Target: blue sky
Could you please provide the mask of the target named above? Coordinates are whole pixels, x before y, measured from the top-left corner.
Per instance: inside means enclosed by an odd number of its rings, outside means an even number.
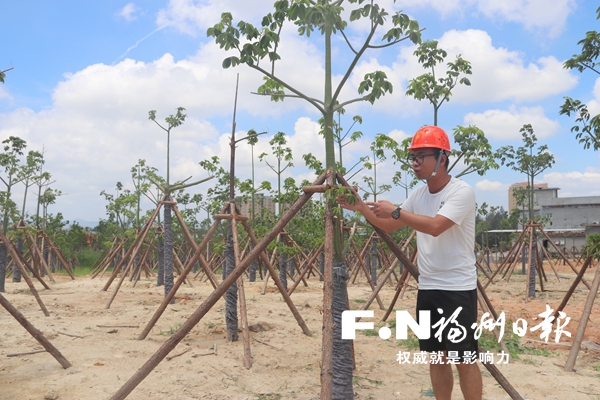
[[[160,121],[181,106],[187,108],[187,123],[172,131],[172,175],[177,179],[206,177],[197,162],[216,155],[227,169],[236,74],[240,80],[237,123],[239,137],[252,128],[270,133],[258,143],[255,154],[271,151],[267,140],[278,131],[286,132],[296,163],[288,172],[297,180],[314,178],[300,156],[309,152],[324,159],[324,142],[318,135],[317,113],[302,101],[291,99],[279,104],[251,94],[261,83],[261,76],[244,66],[224,71],[220,64],[227,54],[206,37],[206,29],[219,21],[221,12],[230,10],[235,18],[258,24],[262,16],[271,11],[273,0],[239,1],[172,0],[135,2],[117,1],[88,2],[76,1],[42,2],[25,1],[4,3],[0,19],[0,69],[12,68],[0,90],[0,139],[13,135],[26,139],[29,150],[45,149],[46,167],[56,181],[52,186],[65,194],[48,211],[62,212],[67,219],[97,220],[106,216],[101,190],[113,191],[117,181],[131,187],[130,169],[141,159],[165,172],[166,136],[146,116],[154,108]],[[570,130],[572,119],[557,115],[565,95],[588,102],[593,113],[600,113],[600,87],[593,72],[564,71],[561,63],[579,50],[577,43],[587,31],[599,29],[595,11],[598,5],[590,1],[563,0],[545,1],[442,0],[380,1],[387,10],[403,10],[421,23],[424,40],[436,39],[449,54],[447,62],[459,54],[473,64],[472,86],[458,88],[449,102],[440,109],[439,125],[449,132],[458,125],[474,124],[483,129],[494,148],[506,145],[522,146],[519,130],[525,123],[531,123],[540,144],[547,144],[557,163],[536,179],[561,189],[558,196],[600,196],[599,154],[578,144]],[[393,48],[366,54],[343,92],[342,99],[354,98],[362,74],[377,69],[386,71],[395,91],[372,106],[361,103],[348,108],[346,115],[362,115],[364,138],[346,147],[344,158],[349,163],[365,155],[374,134],[385,133],[398,140],[411,136],[421,125],[433,123],[431,105],[404,96],[408,80],[423,73],[412,54],[414,46],[407,42]],[[309,40],[297,36],[292,26],[283,31],[278,74],[314,97],[322,97],[323,68],[322,45],[319,34]],[[508,186],[526,178],[505,167],[484,176],[470,175],[464,178],[475,190],[478,202],[507,208]],[[238,178],[250,177],[250,146],[239,144],[237,158]],[[336,39],[334,72],[340,75],[350,57],[344,43]],[[378,181],[389,183],[397,167],[389,160],[378,169]],[[256,162],[256,174],[258,181],[276,179],[265,164]],[[404,189],[396,188],[381,197],[400,204],[404,199]],[[357,40],[365,34],[360,25],[347,32]],[[211,181],[194,188],[192,192],[205,192]],[[19,204],[22,188],[17,188],[15,199]],[[27,211],[34,212],[33,195]]]

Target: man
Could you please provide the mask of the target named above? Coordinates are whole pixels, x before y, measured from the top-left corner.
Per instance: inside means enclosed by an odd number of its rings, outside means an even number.
[[[434,353],[442,357],[430,357],[430,374],[433,390],[438,400],[450,399],[454,381],[450,361],[456,365],[459,373],[461,390],[466,400],[482,399],[482,379],[480,370],[476,363],[478,350],[472,326],[477,320],[477,276],[474,252],[475,214],[475,194],[467,184],[449,175],[448,171],[450,144],[448,137],[443,130],[435,126],[425,126],[416,132],[408,149],[412,153],[409,158],[415,175],[427,183],[412,192],[400,208],[387,201],[363,202],[357,194],[355,204],[349,204],[346,196],[339,196],[337,201],[344,209],[360,212],[372,224],[389,233],[406,225],[417,231],[418,267],[420,272],[417,302],[417,317],[420,310],[430,310],[433,337],[427,340],[420,340],[420,350]],[[467,334],[456,344],[457,338],[447,334],[459,325],[448,323],[441,338],[435,338],[436,324],[442,317],[447,323],[460,307],[456,322],[465,329],[461,332]],[[433,358],[441,363],[432,363]],[[459,333],[456,328],[451,333]]]

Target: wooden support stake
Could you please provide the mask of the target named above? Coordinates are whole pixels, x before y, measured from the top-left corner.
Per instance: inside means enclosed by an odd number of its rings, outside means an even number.
[[[41,331],[36,328],[4,297],[0,293],[0,304],[30,333],[32,337],[38,341],[46,351],[50,353],[61,365],[65,369],[71,367],[71,363],[45,338]]]
[[[50,316],[48,311],[41,299],[38,292],[26,272],[19,258],[19,253],[10,241],[6,237],[1,231],[0,234],[0,239],[4,244],[18,269],[19,269],[23,278],[26,282],[31,292],[35,298],[42,311],[46,317]]]
[[[188,263],[183,272],[174,283],[173,287],[165,297],[157,310],[142,332],[140,334],[137,339],[141,340],[145,339],[162,314],[170,303],[179,288],[184,281],[186,276],[192,268],[194,264],[197,260],[205,260],[202,256],[202,252],[214,232],[220,224],[219,220],[215,220],[202,242],[195,250],[194,254]],[[202,264],[205,271],[210,269],[208,265]]]
[[[587,324],[600,284],[600,267],[598,267],[593,280],[591,289],[588,295],[579,323],[565,367],[565,371],[572,372],[578,355]]]
[[[580,271],[577,275],[569,289],[563,299],[561,303],[553,315],[554,316],[553,323],[558,318],[560,310],[561,312],[567,304],[569,300],[576,288],[580,282],[585,272],[592,262],[592,255],[590,255],[585,261]]]
[[[243,361],[244,367],[249,370],[252,366],[252,358],[251,354],[249,333],[245,294],[243,283],[243,274],[237,280],[239,309],[242,328],[243,350],[244,348]],[[238,234],[236,219],[232,218],[231,222],[234,254],[236,266],[240,261],[240,256]],[[229,207],[233,217],[235,212],[235,203],[230,202]]]
[[[141,232],[137,236],[125,255],[123,255],[122,259],[114,269],[109,279],[106,283],[102,290],[103,291],[107,291],[111,284],[118,274],[120,270],[127,260],[132,254],[134,250],[138,245],[146,236],[151,226],[159,212],[162,202],[159,202],[151,217],[147,220]],[[106,308],[109,308],[111,300]]]

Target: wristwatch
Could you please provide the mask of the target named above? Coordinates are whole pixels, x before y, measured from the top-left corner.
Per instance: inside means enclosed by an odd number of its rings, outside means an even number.
[[[401,210],[401,207],[397,207],[394,211],[391,212],[391,217],[394,219],[399,219]]]

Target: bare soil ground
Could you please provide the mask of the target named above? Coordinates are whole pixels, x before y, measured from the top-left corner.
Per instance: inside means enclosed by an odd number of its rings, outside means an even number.
[[[111,397],[156,351],[195,310],[213,290],[207,282],[194,281],[194,287],[184,286],[179,291],[176,304],[169,306],[146,340],[138,341],[137,337],[157,308],[163,296],[163,288],[156,287],[153,280],[140,281],[134,288],[127,279],[108,310],[105,306],[116,285],[116,281],[107,292],[101,291],[108,278],[79,277],[74,281],[67,277],[56,276],[57,283],[48,282],[52,290],[40,290],[40,295],[52,315],[45,317],[25,284],[8,282],[5,297],[25,315],[74,366],[65,370],[48,352],[8,358],[11,354],[33,351],[42,347],[3,308],[0,312],[0,399],[106,399]],[[262,282],[245,283],[249,323],[258,332],[251,332],[252,369],[244,369],[242,361],[243,347],[241,341],[229,343],[225,339],[224,300],[220,300],[170,355],[184,354],[162,362],[130,395],[128,399],[318,399],[320,391],[321,325],[322,285],[312,277],[307,287],[299,286],[292,298],[313,334],[305,337],[280,295],[271,284],[266,295],[261,295]],[[497,366],[522,396],[528,399],[600,399],[600,351],[594,349],[600,342],[600,314],[594,310],[588,323],[584,339],[590,347],[582,347],[573,372],[565,372],[564,367],[572,339],[564,335],[556,345],[554,332],[547,343],[540,338],[540,331],[530,332],[518,340],[524,348],[518,358]],[[408,351],[406,342],[392,338],[388,340],[358,332],[354,344],[355,356],[354,387],[357,399],[412,399],[431,398],[428,366],[419,364],[398,364],[398,351]],[[557,309],[575,275],[569,267],[560,265],[558,273],[562,279],[559,283],[549,267],[544,292],[538,292],[536,299],[526,302],[524,275],[513,275],[510,282],[499,281],[489,286],[486,292],[498,312],[504,311],[507,320],[505,337],[511,332],[511,322],[524,317],[532,328],[544,319],[538,316],[549,306]],[[575,335],[584,303],[590,291],[581,283],[564,311],[572,319],[565,329]],[[510,398],[480,363],[483,374],[485,400]],[[372,291],[364,281],[348,287],[351,308],[359,310]],[[394,309],[414,311],[416,292],[413,281]],[[390,285],[381,290],[381,298],[386,307],[390,304],[395,289]],[[375,326],[385,313],[375,304]],[[456,378],[453,398],[463,398]],[[586,279],[590,284],[597,266],[587,272]]]

